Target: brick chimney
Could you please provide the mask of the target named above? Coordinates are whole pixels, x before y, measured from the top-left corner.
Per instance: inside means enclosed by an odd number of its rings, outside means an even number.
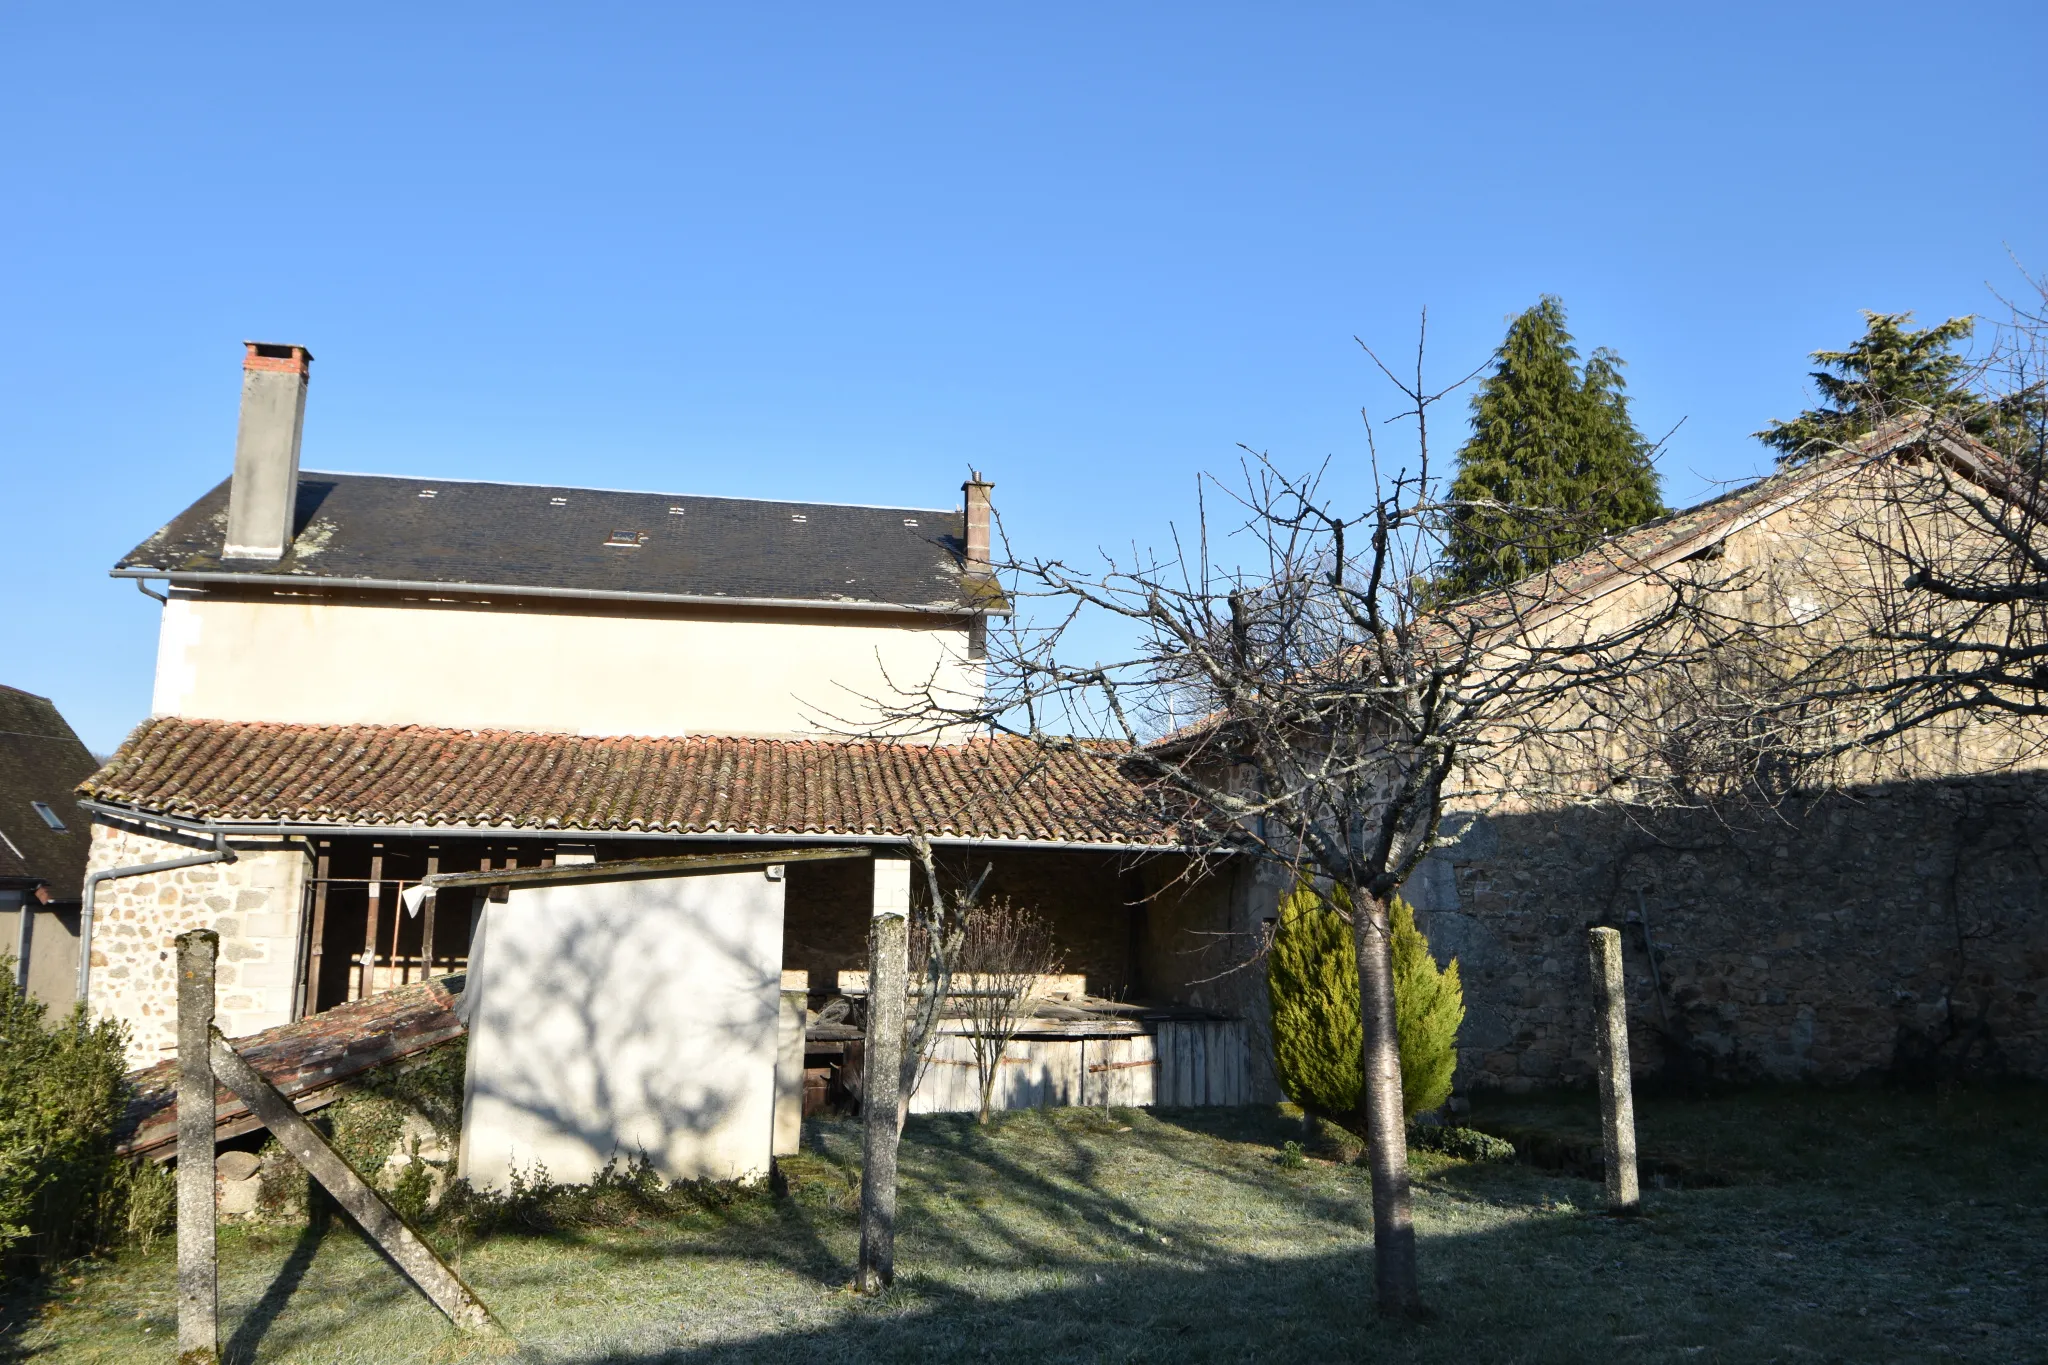
[[[292,538],[306,392],[312,356],[301,346],[247,342],[237,446],[223,555],[227,558],[273,561],[281,559]]]
[[[991,518],[991,494],[994,484],[984,480],[978,471],[970,471],[970,478],[963,486],[965,514],[965,559],[967,572],[987,572],[990,566]]]

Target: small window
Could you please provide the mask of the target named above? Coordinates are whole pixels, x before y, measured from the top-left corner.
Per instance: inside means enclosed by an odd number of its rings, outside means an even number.
[[[31,805],[33,810],[51,830],[60,833],[68,833],[68,828],[50,805],[39,801],[31,801]]]

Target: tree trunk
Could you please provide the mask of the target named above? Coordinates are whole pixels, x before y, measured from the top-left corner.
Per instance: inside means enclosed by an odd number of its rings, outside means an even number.
[[[1354,890],[1353,897],[1363,1039],[1364,1108],[1371,1177],[1377,1304],[1382,1317],[1412,1316],[1420,1307],[1416,1251],[1406,1156],[1405,1125],[1392,967],[1390,916],[1385,904]]]

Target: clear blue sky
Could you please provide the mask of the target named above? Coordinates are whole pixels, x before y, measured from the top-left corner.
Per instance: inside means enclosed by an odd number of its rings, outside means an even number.
[[[1548,290],[1564,297],[1580,342],[1621,352],[1646,432],[1687,419],[1663,460],[1668,497],[1685,502],[1768,465],[1749,432],[1806,404],[1804,353],[1853,339],[1863,307],[1940,317],[1992,307],[1987,287],[2017,282],[2006,251],[2048,268],[2047,101],[2039,74],[2048,10],[2040,5],[1516,5],[667,6],[9,6],[0,16],[0,451],[9,544],[0,572],[11,641],[0,680],[54,697],[93,748],[109,751],[147,711],[158,609],[104,570],[231,467],[243,338],[303,343],[316,355],[304,446],[307,467],[811,499],[949,505],[969,464],[988,472],[1014,539],[1046,553],[1160,539],[1168,517],[1186,517],[1195,471],[1228,468],[1243,441],[1289,464],[1359,465],[1359,405],[1389,408],[1351,337],[1406,352],[1427,304],[1436,373],[1468,370],[1498,341],[1504,318]]]

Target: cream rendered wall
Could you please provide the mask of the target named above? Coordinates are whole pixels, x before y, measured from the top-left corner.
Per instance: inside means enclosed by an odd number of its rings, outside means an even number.
[[[784,881],[755,871],[511,890],[508,901],[488,905],[473,952],[464,1008],[470,1030],[459,1173],[481,1189],[504,1189],[512,1173],[541,1164],[560,1183],[587,1183],[614,1157],[624,1162],[644,1153],[664,1179],[750,1179],[768,1173],[775,1125]]]
[[[815,611],[778,620],[709,611],[690,615],[332,600],[303,597],[246,598],[173,595],[162,614],[154,715],[309,724],[400,724],[594,735],[729,734],[774,737],[846,733],[873,719],[871,698],[899,698],[931,683],[965,699],[981,695],[982,664],[966,659],[967,630],[962,622]]]

